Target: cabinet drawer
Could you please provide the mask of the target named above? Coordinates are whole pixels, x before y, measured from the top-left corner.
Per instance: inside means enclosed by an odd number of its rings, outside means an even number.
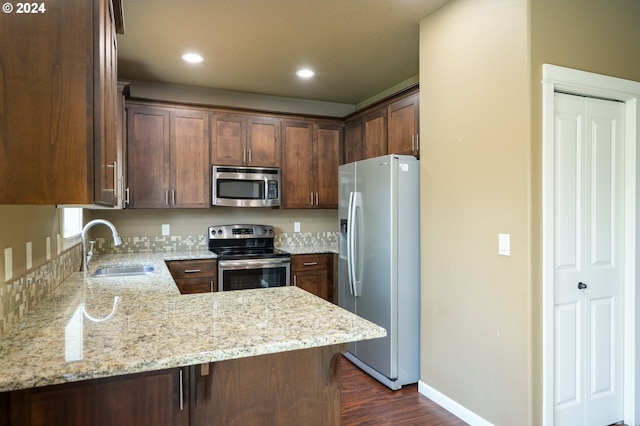
[[[329,260],[330,256],[323,254],[308,254],[306,255],[295,255],[291,256],[291,270],[296,271],[311,270],[326,269],[328,268]]]
[[[175,279],[175,282],[181,294],[193,294],[198,293],[217,292],[217,287],[216,282],[213,277],[203,277],[201,278],[189,278]]]
[[[209,260],[196,260],[174,261],[167,261],[166,263],[174,279],[206,277],[212,277],[216,276],[217,261],[213,259]]]

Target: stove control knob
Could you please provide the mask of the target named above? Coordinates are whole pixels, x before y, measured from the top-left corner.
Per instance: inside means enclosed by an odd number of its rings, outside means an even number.
[[[222,235],[222,230],[220,229],[217,231],[219,235]]]

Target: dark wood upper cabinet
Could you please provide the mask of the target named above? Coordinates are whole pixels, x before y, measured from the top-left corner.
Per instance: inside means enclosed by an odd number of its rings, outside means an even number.
[[[344,138],[344,163],[349,163],[361,160],[365,158],[364,137],[364,127],[362,117],[357,117],[346,121],[345,123]]]
[[[281,154],[280,129],[280,122],[279,118],[254,115],[212,113],[211,164],[220,165],[253,166],[270,167],[279,167]]]
[[[127,181],[129,188],[129,208],[207,208],[210,202],[209,149],[209,115],[208,111],[164,107],[160,106],[130,105],[128,109],[127,166]]]
[[[365,153],[365,158],[371,158],[379,156],[386,155],[388,150],[387,143],[388,139],[387,128],[387,112],[386,108],[380,108],[365,115],[363,119],[364,127]]]
[[[282,208],[337,208],[338,200],[338,171],[342,132],[341,124],[309,121],[301,121],[287,120],[282,123],[282,132],[283,136],[282,149]]]
[[[52,0],[45,2],[46,12],[25,14],[0,13],[0,179],[3,189],[0,193],[0,204],[114,204],[113,162],[116,126],[117,92],[117,60],[115,32],[123,32],[123,27],[116,28],[116,20],[122,24],[120,0],[106,0]]]
[[[414,93],[406,97],[391,104],[388,109],[388,153],[393,154],[405,154],[419,156],[419,110],[418,106],[419,98],[419,93]]]
[[[419,156],[419,94],[416,86],[404,92],[384,100],[377,104],[356,113],[345,120],[345,140],[343,149],[344,163],[347,163],[389,154],[401,154]]]

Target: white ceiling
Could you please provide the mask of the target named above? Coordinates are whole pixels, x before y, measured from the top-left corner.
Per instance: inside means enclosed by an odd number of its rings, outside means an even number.
[[[355,104],[417,75],[419,71],[419,22],[450,0],[123,0],[125,27],[125,34],[118,36],[118,78],[122,80],[138,80],[341,103]],[[188,50],[204,55],[205,61],[197,65],[184,63],[179,57]],[[299,67],[312,67],[317,75],[311,80],[302,80],[294,74]]]

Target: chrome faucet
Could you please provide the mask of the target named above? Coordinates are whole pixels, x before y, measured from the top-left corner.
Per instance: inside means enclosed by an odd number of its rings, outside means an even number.
[[[110,222],[106,220],[102,219],[95,219],[88,222],[84,227],[81,234],[82,248],[82,271],[86,271],[93,255],[93,244],[91,245],[91,249],[87,252],[86,241],[86,236],[89,229],[95,225],[100,224],[106,225],[111,229],[114,243],[114,246],[120,246],[122,243],[122,241],[116,230],[115,226]]]

